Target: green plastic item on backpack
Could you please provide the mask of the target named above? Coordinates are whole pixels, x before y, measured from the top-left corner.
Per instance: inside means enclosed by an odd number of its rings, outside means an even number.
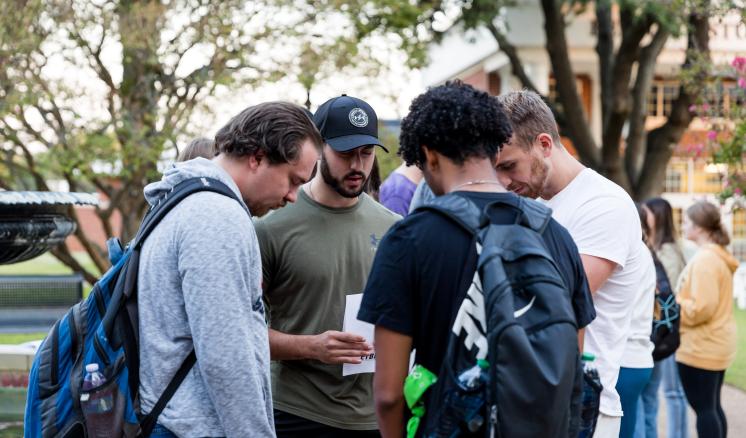
[[[414,438],[422,417],[424,416],[425,408],[422,397],[429,387],[437,382],[437,376],[424,367],[418,364],[414,366],[412,370],[405,380],[403,392],[407,405],[411,411],[412,415],[407,424],[407,438]]]

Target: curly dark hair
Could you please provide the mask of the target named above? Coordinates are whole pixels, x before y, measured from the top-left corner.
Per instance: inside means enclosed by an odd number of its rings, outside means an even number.
[[[431,88],[413,100],[409,114],[403,119],[401,127],[399,154],[408,165],[414,164],[421,168],[425,161],[423,145],[442,154],[456,163],[461,165],[467,158],[494,158],[502,146],[508,141],[512,134],[510,123],[497,99],[460,81],[449,81],[443,85]]]
[[[297,105],[287,102],[266,102],[247,108],[233,118],[216,133],[215,140],[215,148],[217,152],[233,157],[241,157],[255,155],[260,152],[268,159],[270,164],[280,164],[294,161],[298,155],[300,147],[304,140],[310,139],[319,151],[323,145],[323,139],[309,116],[308,111]]]

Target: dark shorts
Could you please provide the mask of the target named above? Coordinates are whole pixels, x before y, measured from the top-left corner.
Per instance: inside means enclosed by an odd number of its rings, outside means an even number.
[[[352,437],[375,438],[380,438],[380,434],[378,430],[366,431],[339,429],[281,411],[274,410],[275,429],[278,438],[339,438]]]

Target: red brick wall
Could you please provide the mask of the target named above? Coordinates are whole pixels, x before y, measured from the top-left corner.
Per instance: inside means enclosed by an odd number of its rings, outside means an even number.
[[[88,206],[79,206],[75,208],[79,219],[79,225],[88,239],[93,241],[104,248],[107,238],[101,221],[96,214],[94,207]],[[66,242],[73,252],[84,251],[83,247],[77,238],[73,234],[67,238]],[[121,234],[121,217],[116,211],[112,217],[113,229],[114,235],[117,236]]]

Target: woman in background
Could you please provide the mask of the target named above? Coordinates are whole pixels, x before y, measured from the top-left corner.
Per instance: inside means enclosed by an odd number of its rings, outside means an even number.
[[[730,239],[721,222],[719,209],[715,205],[702,201],[687,208],[683,226],[684,236],[698,244],[699,249],[682,273],[678,289],[677,300],[681,307],[681,323],[680,328],[681,344],[675,355],[683,388],[689,403],[697,415],[697,431],[699,437],[724,438],[727,434],[727,421],[721,405],[720,397],[725,371],[734,360],[736,351],[736,327],[733,314],[733,275],[739,263],[726,249]]]
[[[664,396],[666,400],[667,424],[666,430],[668,438],[687,438],[687,417],[686,400],[680,380],[674,354],[669,357],[655,363],[651,379],[641,395],[641,400],[638,406],[638,418],[635,435],[636,438],[657,438],[658,388],[662,386]],[[663,267],[671,286],[675,293],[679,277],[686,263],[682,250],[676,238],[671,205],[665,199],[658,197],[646,201],[643,205],[647,212],[647,221],[649,232],[648,242]]]
[[[423,178],[421,170],[414,165],[408,166],[403,163],[393,171],[392,171],[380,187],[380,202],[390,210],[404,217],[410,212],[410,204],[418,184]]]

